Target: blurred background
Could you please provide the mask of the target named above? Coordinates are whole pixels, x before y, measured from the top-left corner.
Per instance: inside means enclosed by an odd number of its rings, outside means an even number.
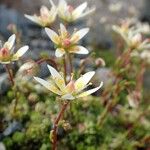
[[[121,19],[133,18],[139,20],[143,22],[150,22],[150,0],[87,0],[89,4],[89,7],[96,6],[96,12],[92,15],[82,22],[81,21],[75,24],[74,28],[81,28],[86,26],[90,27],[90,31],[84,39],[83,44],[89,45],[91,47],[95,49],[99,49],[109,51],[113,51],[113,53],[116,53],[114,41],[112,31],[112,25],[120,23]],[[49,53],[49,49],[53,49],[53,45],[49,41],[49,39],[45,33],[46,32],[37,25],[24,17],[24,14],[30,14],[28,15],[38,14],[41,6],[44,5],[48,7],[52,7],[51,6],[48,0],[0,0],[0,40],[5,41],[12,33],[10,28],[13,23],[15,25],[20,35],[21,41],[28,44],[30,46],[30,50],[24,58],[38,59],[40,54],[41,50],[45,50],[43,51]],[[149,87],[150,85],[149,73],[145,73],[145,86]],[[84,1],[81,0],[68,0],[72,5],[77,6]],[[54,55],[54,51],[52,50],[50,55]],[[3,70],[0,65],[0,74]],[[55,0],[54,3],[57,4],[59,0]],[[52,27],[57,29],[58,22],[57,25]],[[0,84],[4,82],[1,80]]]
[[[148,107],[149,102],[150,76],[150,69],[147,69],[144,75],[144,95],[146,92],[145,104],[142,103],[138,109],[130,109],[127,101],[124,101],[128,92],[124,89],[118,94],[120,99],[119,103],[112,111],[109,115],[104,128],[97,127],[95,123],[102,112],[105,112],[105,102],[100,103],[99,94],[96,93],[97,98],[90,97],[88,102],[86,101],[75,104],[71,107],[71,112],[66,115],[69,119],[70,123],[73,127],[73,130],[67,123],[68,130],[64,131],[64,128],[60,128],[59,133],[61,146],[60,149],[65,150],[73,149],[74,145],[78,142],[79,146],[74,149],[81,150],[99,150],[99,143],[102,145],[100,150],[150,150],[149,142],[150,138],[146,136],[150,131],[147,127],[149,127],[149,121],[144,118],[141,119],[142,124],[137,130],[133,130],[133,134],[129,135],[129,139],[125,137],[126,132],[132,127],[132,121],[134,122],[137,115]],[[13,96],[8,77],[4,67],[0,63],[0,115],[3,119],[0,120],[0,141],[0,150],[5,150],[5,145],[11,150],[11,149],[15,150],[25,145],[23,150],[29,149],[36,150],[46,150],[50,149],[49,135],[50,127],[52,127],[52,120],[59,109],[60,104],[56,104],[54,95],[49,95],[49,92],[41,91],[37,95],[34,88],[35,82],[26,86],[22,89],[21,101],[19,105],[19,119],[16,121],[10,117],[11,112],[7,113],[7,109],[11,111],[13,104],[12,100]],[[119,53],[116,47],[117,43],[116,36],[112,30],[112,25],[120,24],[121,21],[128,18],[137,20],[146,23],[150,24],[150,0],[87,0],[89,8],[95,5],[96,9],[95,13],[83,20],[69,26],[70,31],[76,28],[89,27],[90,31],[86,37],[81,41],[82,45],[87,47],[90,51],[94,51],[94,60],[100,57],[105,60],[106,66],[104,67],[96,67],[91,63],[91,59],[87,59],[87,70],[96,70],[96,75],[94,80],[93,78],[94,86],[97,86],[97,81],[104,81],[105,86],[110,78],[109,75]],[[24,14],[32,15],[35,14],[39,14],[39,10],[42,5],[46,5],[49,9],[51,6],[48,0],[0,0],[0,40],[2,43],[7,40],[12,33],[16,32],[20,45],[29,45],[30,49],[24,57],[20,61],[29,60],[37,60],[46,55],[53,57],[54,55],[54,46],[46,34],[44,29],[24,17]],[[39,76],[43,78],[50,76],[45,62],[41,66]],[[79,67],[84,61],[80,61],[88,56],[75,56],[74,63],[75,67]],[[84,2],[83,0],[67,0],[67,2],[75,6],[75,7]],[[52,28],[57,31],[59,23],[58,19],[53,25]],[[140,146],[136,143],[138,140],[149,144]],[[15,72],[22,65],[18,63],[19,64],[14,64]],[[132,142],[139,148],[133,149]],[[125,141],[122,149],[120,149],[120,145]],[[59,0],[53,0],[56,5]],[[109,95],[109,91],[106,91],[106,97]],[[85,134],[87,133],[95,133],[93,134]],[[112,77],[111,82],[112,82],[114,79]],[[129,145],[128,149],[125,148]],[[65,138],[65,133],[67,138]]]

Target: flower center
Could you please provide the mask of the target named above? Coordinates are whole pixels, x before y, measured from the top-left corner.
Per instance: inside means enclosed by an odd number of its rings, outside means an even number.
[[[72,80],[68,83],[67,87],[70,93],[74,92],[75,90],[75,84],[73,80]]]
[[[70,39],[65,39],[63,42],[64,46],[66,47],[70,46],[71,42]]]
[[[69,5],[68,6],[68,10],[71,14],[73,12],[74,8],[73,6]]]
[[[9,50],[6,48],[1,48],[0,51],[0,57],[5,58],[9,56]]]

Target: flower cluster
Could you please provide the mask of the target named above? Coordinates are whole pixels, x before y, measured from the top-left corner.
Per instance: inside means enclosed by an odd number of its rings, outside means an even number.
[[[4,43],[4,44],[0,49],[0,63],[4,64],[8,64],[14,61],[16,61],[23,55],[24,55],[29,48],[27,45],[22,47],[15,53],[14,52],[14,45],[16,37],[14,33],[11,37],[9,37],[8,41]]]
[[[73,6],[66,4],[68,3],[64,0],[60,0],[58,6],[58,15],[60,18],[66,22],[73,22],[86,16],[94,12],[95,11],[95,7],[91,9],[88,9],[87,6],[87,2],[85,2],[81,4],[76,8],[73,7]]]
[[[150,64],[150,50],[147,50],[147,49],[143,51],[135,51],[131,53],[131,57],[139,58],[140,60],[148,64]]]
[[[88,10],[87,6],[87,2],[85,2],[80,5],[76,8],[74,10],[73,6],[66,4],[68,3],[64,0],[60,0],[57,7],[52,0],[50,0],[51,6],[52,6],[50,10],[45,6],[42,6],[40,10],[40,14],[39,16],[35,14],[36,15],[30,16],[32,15],[25,15],[25,17],[34,22],[40,25],[41,26],[46,27],[51,26],[51,25],[56,19],[57,15],[64,21],[68,23],[75,22],[75,21],[88,15],[95,11],[95,8],[89,9]],[[87,10],[86,9],[87,7]]]
[[[44,27],[49,26],[55,21],[57,14],[57,9],[52,0],[50,0],[50,2],[52,6],[50,10],[45,6],[42,6],[40,10],[40,14],[38,17],[35,13],[33,16],[27,15],[25,15],[25,17],[34,22],[38,24],[39,24],[39,25]]]
[[[141,50],[150,49],[150,44],[149,40],[145,39],[144,40],[143,34],[150,32],[150,29],[148,25],[146,24],[137,24],[137,26],[133,26],[132,27],[131,22],[126,21],[122,23],[121,26],[115,26],[114,24],[113,29],[113,30],[119,34],[120,34],[124,41],[126,42],[127,46],[133,50]]]

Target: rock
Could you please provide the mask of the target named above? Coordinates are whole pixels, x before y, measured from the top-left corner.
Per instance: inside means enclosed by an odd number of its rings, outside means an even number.
[[[145,89],[149,90],[150,88],[150,70],[147,70],[144,76],[144,85]]]
[[[9,82],[7,73],[2,73],[0,76],[0,94],[4,94],[4,93],[8,91],[6,90],[8,90],[10,86],[10,82]]]
[[[12,134],[16,131],[20,131],[22,129],[22,125],[18,122],[16,121],[12,121],[14,122],[10,123],[8,127],[4,130],[3,134],[4,136],[8,136]]]
[[[0,5],[0,21],[1,19],[0,26],[0,33],[6,37],[10,36],[10,34],[7,29],[7,27],[8,25],[14,23],[12,24],[17,24],[17,26],[21,26],[20,25],[22,18],[22,16],[21,18],[19,14],[16,10],[12,9],[9,9],[5,7],[7,6],[3,5]]]
[[[140,18],[142,21],[146,21],[150,22],[150,9],[149,11],[150,5],[150,1],[148,0],[144,0],[142,9],[141,10]]]
[[[6,149],[5,145],[1,142],[0,143],[0,150],[6,150]]]
[[[113,84],[114,80],[115,79],[112,75],[111,69],[107,68],[99,68],[101,69],[97,69],[95,74],[91,81],[93,83],[94,87],[100,86],[99,85],[102,80],[104,84],[104,88],[106,88],[110,85]]]

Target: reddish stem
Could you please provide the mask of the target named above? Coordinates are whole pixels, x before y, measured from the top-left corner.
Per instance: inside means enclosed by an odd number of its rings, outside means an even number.
[[[65,84],[67,81],[66,82],[67,73],[67,66],[65,56],[64,56],[63,60],[64,70],[64,74]]]
[[[6,70],[9,76],[10,81],[12,85],[13,87],[14,85],[13,75],[11,71],[12,70],[10,70],[8,65],[5,65]]]
[[[35,62],[38,64],[42,64],[44,62],[48,62],[46,61],[50,62],[54,67],[55,65],[56,70],[57,69],[57,65],[55,61],[53,59],[47,58],[41,58],[43,59],[39,59],[39,60]]]
[[[61,110],[58,115],[54,123],[53,134],[53,145],[52,150],[57,150],[57,134],[58,124],[64,113],[69,103],[69,101],[68,101],[64,103],[61,109]]]
[[[68,101],[64,103],[61,109],[61,110],[58,115],[54,123],[54,126],[52,132],[53,130],[52,135],[53,133],[52,137],[53,137],[52,143],[53,145],[52,146],[52,150],[57,150],[57,131],[59,122],[62,117],[63,116],[66,109],[70,102],[71,101]],[[63,61],[64,63],[64,76],[66,84],[67,84],[66,78],[67,76],[67,68],[66,59],[68,59],[64,57]],[[70,72],[68,73],[70,73],[70,77],[71,79],[71,75],[72,65],[71,58],[69,58],[69,54],[65,56],[68,56],[70,68],[69,67]]]
[[[5,65],[6,70],[9,76],[10,81],[12,85],[12,87],[15,85],[13,77],[13,74],[11,70],[8,65]],[[15,98],[14,110],[13,111],[15,115],[16,112],[16,108],[18,103],[18,99],[17,92],[18,91],[14,90]]]
[[[71,54],[68,54],[68,56],[70,67],[70,76],[71,74],[72,72],[73,74],[73,70],[72,59]],[[71,79],[71,76],[70,77]]]
[[[142,87],[144,74],[146,69],[145,67],[145,63],[143,63],[142,62],[140,71],[137,77],[137,82],[136,91],[140,91]]]

